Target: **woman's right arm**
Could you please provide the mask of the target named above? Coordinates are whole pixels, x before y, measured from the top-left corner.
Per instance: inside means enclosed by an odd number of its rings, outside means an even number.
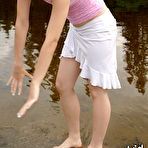
[[[17,0],[17,13],[15,25],[15,30],[14,47],[14,54],[13,69],[12,73],[7,83],[8,86],[11,82],[11,91],[12,95],[15,95],[17,87],[18,89],[18,94],[21,94],[22,88],[23,79],[25,75],[31,78],[32,78],[32,75],[31,75],[24,69],[23,64],[22,57],[23,59],[23,50],[25,45],[26,39],[27,34],[29,26],[29,16],[31,0]]]

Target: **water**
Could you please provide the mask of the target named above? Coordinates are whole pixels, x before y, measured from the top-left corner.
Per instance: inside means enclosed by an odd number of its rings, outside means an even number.
[[[26,115],[20,119],[16,118],[16,114],[27,98],[30,82],[29,78],[25,78],[23,85],[23,94],[20,96],[12,96],[10,92],[10,88],[5,85],[10,75],[12,68],[14,37],[14,27],[16,14],[15,7],[16,1],[12,0],[8,1],[0,1],[0,92],[1,96],[0,103],[0,148],[48,148],[61,143],[67,136],[66,122],[60,105],[58,92],[56,91],[55,84],[55,80],[58,68],[59,60],[59,56],[61,52],[64,40],[68,30],[68,20],[66,23],[51,64],[42,84],[40,94],[39,100]],[[143,144],[145,148],[148,147],[148,86],[147,84],[148,76],[147,72],[148,68],[148,21],[147,17],[148,12],[145,8],[138,12],[134,10],[126,11],[119,7],[115,9],[111,9],[118,23],[117,53],[118,61],[118,73],[120,81],[121,81],[122,89],[116,90],[109,90],[109,95],[112,108],[112,112],[109,126],[105,137],[104,144],[107,145],[111,148],[118,148]],[[26,45],[24,51],[24,58],[23,56],[24,65],[29,73],[33,74],[35,63],[39,54],[40,49],[45,37],[45,33],[50,15],[51,6],[42,1],[37,1],[36,4],[33,0],[33,7],[31,7],[30,24]],[[92,126],[91,117],[92,101],[85,81],[79,77],[76,83],[75,89],[79,98],[81,107],[81,133],[82,141],[86,146],[89,142],[91,137],[91,130]]]

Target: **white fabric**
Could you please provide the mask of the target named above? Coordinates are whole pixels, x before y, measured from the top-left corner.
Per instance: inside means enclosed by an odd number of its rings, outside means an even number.
[[[80,73],[80,77],[90,79],[90,82],[92,85],[101,87],[105,89],[114,89],[121,88],[121,86],[117,73],[117,68],[116,47],[116,43],[117,31],[116,20],[111,13],[109,9],[107,9],[107,11],[103,14],[102,15],[95,18],[82,26],[78,27],[76,27],[70,23],[70,27],[65,42],[64,40],[64,44],[60,57],[58,58],[65,57],[75,57],[75,60],[80,63],[81,72]]]

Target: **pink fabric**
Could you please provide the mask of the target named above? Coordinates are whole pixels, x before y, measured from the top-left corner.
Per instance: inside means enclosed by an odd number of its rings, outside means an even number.
[[[50,4],[52,3],[52,0],[43,0],[46,2]]]
[[[100,12],[101,12],[104,7],[107,7],[104,1],[105,0],[70,0],[70,6],[67,18],[72,24],[79,24],[88,20],[92,18],[98,14]],[[43,0],[46,1],[48,3],[52,4],[52,0]]]

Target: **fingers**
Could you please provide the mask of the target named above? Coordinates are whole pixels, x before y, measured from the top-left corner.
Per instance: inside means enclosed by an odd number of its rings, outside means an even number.
[[[30,99],[32,100],[28,100],[19,111],[17,114],[17,117],[20,118],[25,114],[27,110],[31,108],[31,106],[37,101],[34,99]]]
[[[14,79],[13,78],[11,85],[11,92],[13,96],[15,95],[17,86],[17,81]]]
[[[26,71],[25,75],[31,78],[32,80],[33,78],[33,76],[29,73]]]
[[[8,86],[12,80],[12,75],[7,82],[6,85]]]
[[[23,80],[22,80],[18,82],[18,95],[21,95],[22,91]]]
[[[22,81],[22,79],[18,81],[11,76],[8,81],[6,85],[9,85],[11,82],[11,92],[14,97],[15,94],[18,86],[18,94],[19,96],[22,92],[23,79]]]

